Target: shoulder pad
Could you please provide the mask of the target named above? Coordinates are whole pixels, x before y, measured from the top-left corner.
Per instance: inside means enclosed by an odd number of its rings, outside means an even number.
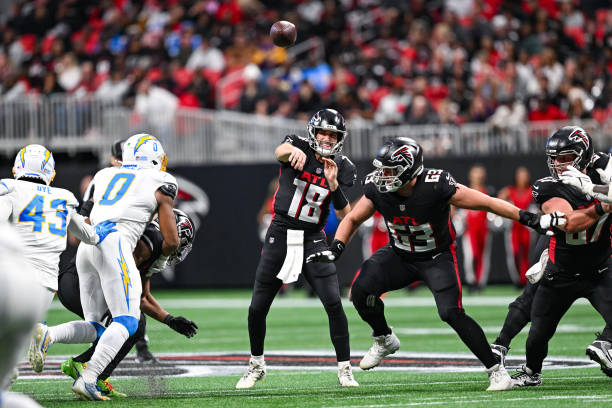
[[[177,184],[167,183],[161,185],[158,190],[162,192],[164,194],[174,199],[176,198],[178,190],[178,188]]]
[[[551,198],[555,196],[554,188],[558,185],[558,180],[551,177],[546,177],[536,181],[532,187],[532,194],[533,198],[536,203],[541,204]]]
[[[341,155],[337,155],[334,159],[338,167],[338,180],[339,184],[349,187],[353,186],[355,184],[357,177],[356,167],[352,161],[345,156]]]
[[[14,190],[14,186],[10,179],[0,179],[0,196],[10,193]]]
[[[610,159],[610,156],[606,153],[600,152],[596,152],[598,153],[594,153],[593,157],[590,164],[589,164],[588,168],[599,169],[605,169]]]
[[[306,139],[294,134],[290,134],[285,136],[282,143],[287,143],[294,144],[297,142],[307,142],[307,139]]]

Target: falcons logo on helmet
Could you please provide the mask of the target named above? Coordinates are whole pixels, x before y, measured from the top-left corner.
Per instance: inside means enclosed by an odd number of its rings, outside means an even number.
[[[584,145],[586,150],[587,149],[589,148],[589,141],[587,136],[585,132],[582,128],[577,128],[570,134],[569,139],[574,142],[582,142]]]
[[[390,160],[396,162],[405,162],[411,168],[414,162],[414,158],[412,153],[409,149],[408,146],[402,146],[394,152],[392,154],[390,157]]]

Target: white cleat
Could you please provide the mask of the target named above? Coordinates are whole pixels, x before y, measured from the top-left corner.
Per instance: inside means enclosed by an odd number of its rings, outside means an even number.
[[[338,369],[338,377],[339,383],[341,387],[358,387],[359,384],[354,378],[350,364],[351,363],[347,363]]]
[[[111,400],[111,398],[104,396],[101,392],[100,388],[94,383],[86,383],[81,375],[75,381],[72,386],[72,390],[79,398],[84,400],[101,401]]]
[[[260,363],[251,358],[249,361],[249,367],[243,377],[238,381],[236,385],[236,389],[245,389],[252,388],[256,382],[264,379],[266,375],[266,369],[265,362]]]
[[[503,365],[497,364],[492,367],[486,370],[488,374],[490,381],[490,385],[487,389],[487,391],[498,391],[509,390],[513,388],[513,381]]]
[[[379,365],[382,359],[388,355],[395,353],[400,347],[400,341],[396,335],[392,332],[391,334],[378,336],[374,336],[374,343],[360,362],[360,369],[367,370],[373,368]]]
[[[48,333],[48,328],[45,324],[39,323],[34,328],[28,353],[28,358],[33,370],[38,373],[43,371],[47,350],[50,344],[50,339]]]

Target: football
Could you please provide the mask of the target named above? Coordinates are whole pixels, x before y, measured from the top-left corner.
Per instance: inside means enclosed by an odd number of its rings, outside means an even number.
[[[286,21],[276,21],[272,26],[270,30],[270,36],[274,44],[279,47],[287,47],[292,45],[295,43],[297,34],[296,28],[294,24],[290,22]]]

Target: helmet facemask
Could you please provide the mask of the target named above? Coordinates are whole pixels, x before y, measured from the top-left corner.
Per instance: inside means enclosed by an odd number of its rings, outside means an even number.
[[[380,161],[375,159],[372,164],[376,167],[373,176],[373,182],[377,188],[381,193],[394,192],[401,188],[405,184],[401,177],[408,168],[408,166],[399,165],[391,166],[385,166]]]
[[[315,113],[307,125],[309,146],[316,152],[322,156],[326,157],[338,154],[342,150],[343,144],[347,134],[345,121],[342,115],[334,109],[324,109]],[[336,143],[328,147],[321,146],[320,142],[316,138],[318,130],[324,130],[334,132],[336,135],[337,139]]]
[[[331,130],[325,128],[310,126],[310,124],[308,128],[309,136],[309,143],[310,147],[322,156],[326,157],[331,156],[337,154],[342,150],[344,139],[344,134],[347,132],[336,131],[338,130],[332,130],[335,134],[337,139],[336,143],[332,142],[330,147],[326,147],[322,146],[320,141],[316,137],[318,130]]]
[[[580,171],[584,170],[580,164],[582,157],[583,151],[578,151],[573,149],[571,150],[566,150],[559,152],[547,152],[547,163],[551,176],[555,179],[559,179],[559,175],[565,171],[570,164],[572,166]],[[562,156],[568,156],[570,155],[574,156],[574,158],[560,163],[556,161],[557,157]]]

